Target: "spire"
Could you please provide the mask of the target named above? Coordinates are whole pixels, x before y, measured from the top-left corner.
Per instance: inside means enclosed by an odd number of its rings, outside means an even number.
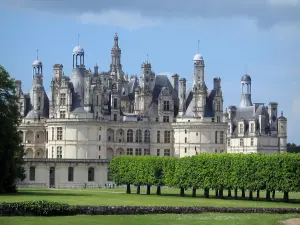
[[[38,61],[38,48],[37,51],[37,58],[36,58]]]
[[[146,55],[146,63],[149,63],[148,56],[148,52]]]
[[[77,44],[79,47],[80,39],[80,34],[78,32],[78,44]]]
[[[200,45],[200,40],[198,40],[198,47],[197,51],[198,55],[199,53],[200,49],[199,51]]]
[[[283,111],[281,111],[281,115],[283,118]]]
[[[118,46],[118,33],[117,32],[115,33],[114,42],[115,46]]]

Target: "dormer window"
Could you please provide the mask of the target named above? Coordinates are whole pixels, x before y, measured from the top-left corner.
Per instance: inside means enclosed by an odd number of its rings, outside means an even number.
[[[254,125],[255,124],[251,123],[250,128],[250,132],[253,133],[254,133]]]
[[[163,111],[169,111],[170,110],[170,106],[169,101],[164,101],[163,106]]]
[[[243,134],[244,132],[244,128],[243,124],[240,124],[239,126],[239,130],[240,132],[239,133]]]

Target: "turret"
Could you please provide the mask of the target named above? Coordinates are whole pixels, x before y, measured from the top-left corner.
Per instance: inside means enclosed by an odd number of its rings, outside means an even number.
[[[253,105],[251,99],[251,77],[247,74],[245,74],[241,79],[241,90],[242,88],[240,107],[243,108],[248,106],[252,106]]]
[[[216,77],[215,79],[214,77],[214,86],[215,94],[213,102],[214,106],[214,110],[215,118],[214,117],[215,122],[222,122],[223,112],[223,99],[221,87],[221,79],[220,77]]]
[[[271,135],[277,135],[278,125],[277,127],[278,107],[278,103],[276,102],[270,102],[269,105],[268,109],[269,119],[270,129]]]
[[[121,57],[121,50],[118,42],[119,40],[117,32],[114,37],[114,45],[111,50],[111,58],[110,73],[113,73],[113,76],[116,76],[114,80],[118,80],[119,79],[124,80],[124,73],[122,72]]]
[[[115,121],[119,121],[120,119],[120,107],[121,109],[120,95],[117,89],[117,84],[113,84],[111,94],[111,120]]]
[[[287,152],[287,117],[286,119],[283,115],[283,112],[281,112],[281,116],[278,119],[278,130],[279,146],[279,151],[282,152]]]

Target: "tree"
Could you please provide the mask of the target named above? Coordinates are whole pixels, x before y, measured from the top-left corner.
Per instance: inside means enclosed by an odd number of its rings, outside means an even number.
[[[25,171],[23,167],[24,162],[23,158],[24,154],[24,149],[22,145],[22,140],[19,132],[18,127],[21,121],[20,116],[18,102],[18,98],[16,94],[15,82],[13,78],[11,78],[9,74],[4,67],[0,65],[0,132],[0,193],[9,192],[16,192],[16,183],[25,179]]]

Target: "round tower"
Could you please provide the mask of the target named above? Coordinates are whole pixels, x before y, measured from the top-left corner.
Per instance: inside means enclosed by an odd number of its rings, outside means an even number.
[[[203,56],[202,56],[198,53],[194,56],[193,60],[194,66],[194,73],[193,86],[197,86],[198,87],[200,83],[201,83],[205,84],[204,77],[204,68],[205,66]]]
[[[252,106],[251,93],[251,77],[247,74],[245,74],[241,79],[241,99],[240,106],[241,108],[249,106]]]
[[[287,118],[283,116],[283,112],[281,112],[281,116],[278,119],[278,132],[279,144],[279,148],[280,152],[287,152]]]

